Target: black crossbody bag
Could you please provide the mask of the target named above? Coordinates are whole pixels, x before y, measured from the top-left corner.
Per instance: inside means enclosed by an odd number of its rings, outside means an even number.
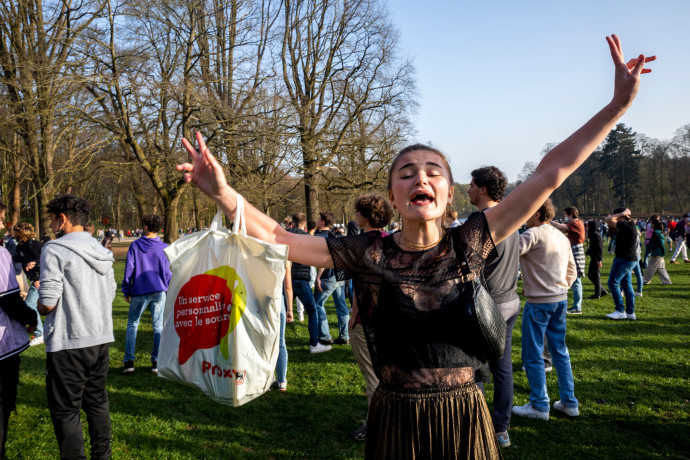
[[[462,290],[463,308],[463,316],[467,322],[471,351],[481,361],[501,359],[504,355],[507,324],[485,287],[485,282],[482,274],[479,280],[472,275],[465,252],[456,241],[455,246],[456,255],[460,258],[461,266],[461,271],[465,279]]]

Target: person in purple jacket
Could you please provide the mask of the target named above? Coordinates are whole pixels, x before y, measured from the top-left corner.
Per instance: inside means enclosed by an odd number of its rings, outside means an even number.
[[[166,299],[166,294],[171,276],[169,261],[164,253],[167,244],[163,243],[157,235],[163,224],[161,217],[157,215],[145,215],[142,220],[144,235],[131,244],[127,255],[122,290],[125,300],[130,304],[126,337],[123,374],[132,374],[134,370],[135,350],[137,331],[140,319],[144,311],[149,308],[151,312],[154,335],[153,348],[151,355],[152,372],[157,374],[157,359],[160,340],[163,324],[163,315]]]
[[[20,291],[11,255],[4,247],[0,246],[0,459],[4,459],[10,413],[15,410],[19,378],[20,358],[19,354],[29,347],[29,334],[35,331],[38,318],[37,313],[26,306],[20,295]],[[4,220],[7,207],[0,201],[0,231],[4,226]]]

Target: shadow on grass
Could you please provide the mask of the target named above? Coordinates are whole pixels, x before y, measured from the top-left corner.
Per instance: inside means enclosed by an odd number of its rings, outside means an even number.
[[[124,376],[111,364],[108,383],[113,439],[113,458],[317,458],[330,459],[361,458],[364,454],[364,444],[351,440],[346,433],[357,428],[366,414],[367,406],[364,394],[351,394],[352,383],[344,380],[341,387],[323,379],[309,387],[314,393],[297,392],[289,387],[287,392],[271,391],[241,407],[231,407],[215,403],[196,389],[163,379],[147,371]],[[52,427],[47,407],[44,380],[45,359],[37,357],[22,358],[23,382],[19,389],[23,405],[33,407],[41,416],[41,430],[47,444],[46,455],[57,454],[57,445],[52,437]],[[304,384],[294,388],[305,388]]]
[[[624,420],[616,420],[614,428],[611,419],[605,416],[584,414],[576,419],[570,419],[556,415],[551,411],[552,416],[548,422],[531,421],[527,419],[514,417],[511,423],[511,441],[513,446],[502,451],[506,460],[513,458],[548,459],[638,459],[661,458],[684,459],[690,458],[688,454],[688,443],[684,435],[687,429],[687,422],[679,420],[671,420],[660,423],[658,418],[639,416],[629,417]],[[527,451],[524,446],[534,447],[535,437],[539,438],[537,442],[541,449]],[[623,451],[620,446],[625,446]]]

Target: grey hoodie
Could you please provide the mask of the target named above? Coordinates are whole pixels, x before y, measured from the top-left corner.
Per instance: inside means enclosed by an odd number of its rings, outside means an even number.
[[[54,352],[66,349],[84,348],[114,342],[112,319],[112,305],[117,287],[114,277],[112,252],[104,248],[87,232],[72,232],[45,244],[41,256],[41,267],[39,297],[41,304],[48,306],[56,306],[46,317],[44,322],[46,351]]]

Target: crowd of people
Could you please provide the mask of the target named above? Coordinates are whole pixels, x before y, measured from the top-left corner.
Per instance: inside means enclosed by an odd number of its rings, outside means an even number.
[[[112,315],[112,305],[117,287],[113,269],[114,257],[108,247],[114,234],[106,231],[101,241],[93,237],[94,227],[89,223],[90,205],[82,199],[64,194],[48,203],[51,229],[58,238],[42,243],[36,240],[32,225],[22,222],[7,231],[0,253],[0,407],[2,414],[0,458],[3,458],[10,414],[15,406],[19,367],[19,354],[28,347],[45,343],[46,357],[46,387],[49,409],[60,451],[61,458],[86,458],[80,416],[81,409],[87,416],[92,458],[109,458],[111,454],[110,413],[106,383],[110,361],[109,346],[114,341]],[[152,371],[157,373],[157,357],[166,292],[171,275],[168,261],[162,250],[167,246],[156,236],[162,225],[162,219],[154,214],[142,218],[144,233],[131,244],[127,256],[122,292],[130,307],[127,330],[123,374],[134,373],[134,355],[137,329],[141,315],[147,308],[151,310],[154,333],[154,345],[151,355]],[[0,224],[4,223],[5,205],[0,202]]]
[[[654,59],[641,57],[625,63],[618,37],[607,37],[615,69],[615,88],[612,100],[577,131],[545,155],[533,175],[504,197],[506,177],[494,166],[473,170],[469,196],[478,209],[461,225],[443,225],[454,195],[452,171],[443,152],[418,143],[402,149],[390,165],[386,199],[379,195],[361,196],[356,205],[357,224],[347,236],[337,236],[331,212],[321,212],[311,235],[304,214],[294,214],[285,228],[247,203],[245,207],[246,233],[267,243],[288,245],[290,265],[286,276],[284,321],[291,321],[293,297],[300,300],[307,314],[310,353],[324,353],[334,344],[350,344],[367,384],[368,413],[366,423],[351,435],[366,442],[366,458],[501,458],[500,446],[511,445],[507,430],[512,414],[548,420],[550,408],[575,418],[580,413],[566,341],[566,313],[581,313],[586,233],[574,207],[565,208],[566,224],[552,222],[555,213],[548,197],[595,149],[630,106],[636,94],[645,62]],[[117,286],[114,279],[112,253],[95,239],[87,228],[90,206],[83,200],[66,194],[49,202],[50,227],[60,238],[48,242],[41,248],[37,311],[45,316],[46,384],[49,408],[62,458],[85,458],[79,411],[86,411],[93,459],[110,457],[110,420],[106,378],[109,365],[109,344],[113,342],[112,304]],[[11,257],[5,249],[0,249],[0,309],[2,385],[2,445],[4,449],[10,410],[14,407],[20,352],[29,346],[28,334],[36,331],[39,316],[22,300]],[[144,236],[129,248],[123,291],[130,304],[124,373],[132,374],[136,328],[144,308],[156,309],[167,286],[169,270],[159,252],[165,246],[155,241],[158,221],[144,220]],[[635,319],[634,294],[630,276],[638,259],[630,210],[616,209],[605,221],[616,230],[616,253],[607,285],[616,305],[612,319]],[[463,316],[467,289],[475,279],[482,279],[507,324],[506,351],[501,359],[487,362],[478,351],[477,336]],[[182,142],[192,161],[178,166],[185,181],[192,181],[232,220],[237,209],[238,193],[228,184],[223,169],[197,132],[198,151],[186,138]],[[523,271],[525,301],[522,325],[522,359],[530,386],[529,404],[513,407],[510,337],[520,306],[517,290],[517,262]],[[545,381],[546,343],[558,375],[560,399],[550,406]],[[286,390],[287,353],[282,323],[277,375],[277,389]],[[656,243],[660,224],[651,224],[649,271],[661,272]],[[332,338],[323,305],[330,294],[335,297],[338,337]],[[489,412],[482,386],[494,375],[494,413]],[[156,372],[157,328],[155,318],[151,371]],[[397,212],[398,228],[383,231],[393,212]],[[568,290],[573,288],[575,303],[568,309]],[[311,290],[312,266],[318,268]],[[528,228],[522,234],[518,231],[525,221]]]

